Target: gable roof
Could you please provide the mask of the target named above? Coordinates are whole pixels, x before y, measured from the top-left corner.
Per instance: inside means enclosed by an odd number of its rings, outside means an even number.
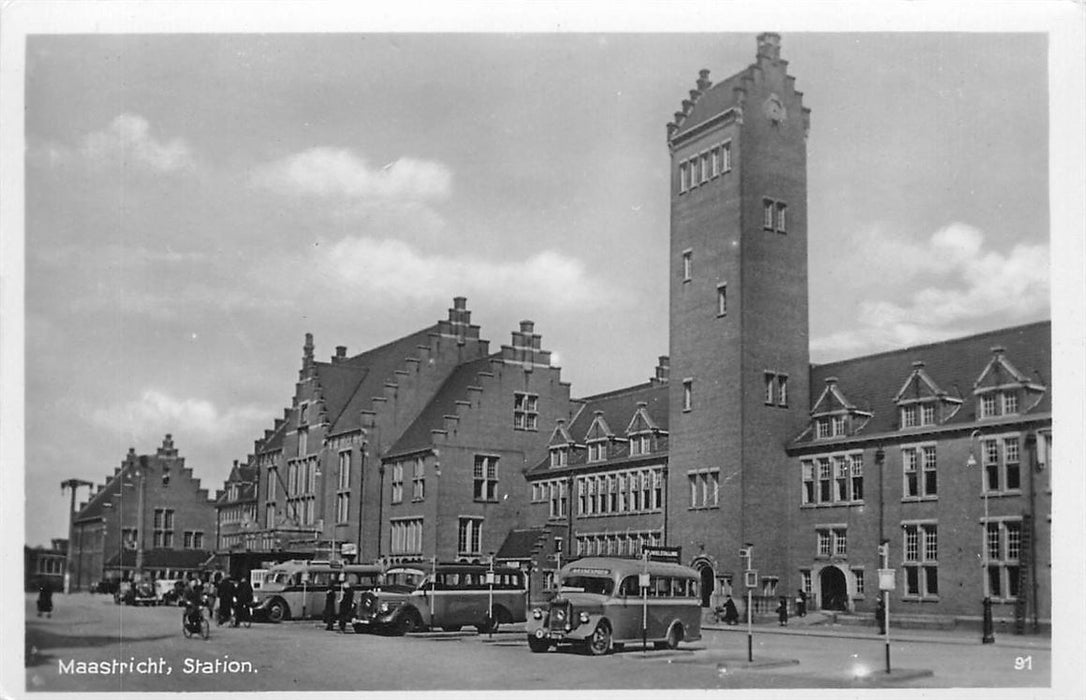
[[[625,426],[630,425],[644,402],[645,411],[660,431],[666,433],[668,427],[669,404],[668,383],[652,381],[645,383],[577,400],[583,406],[567,426],[569,434],[577,444],[583,445],[590,434],[590,429],[597,424],[597,419],[603,417],[611,424]],[[617,436],[624,439],[614,441],[611,446],[608,461],[599,463],[604,464],[629,457],[629,444],[624,433]],[[585,450],[571,450],[566,464],[571,467],[584,464],[586,459]],[[529,475],[551,472],[549,457],[525,472]],[[666,448],[666,440],[661,440],[655,452],[646,458],[658,460]]]
[[[432,445],[432,429],[444,429],[444,415],[458,415],[457,401],[466,400],[468,387],[479,385],[478,373],[489,370],[491,360],[501,357],[497,353],[464,363],[456,367],[425,407],[384,456],[402,454],[425,449]]]
[[[325,408],[330,425],[329,436],[361,428],[361,411],[373,409],[373,397],[383,395],[385,382],[394,379],[394,370],[400,367],[406,358],[418,356],[418,345],[430,346],[430,334],[439,332],[436,324],[355,356],[331,363],[316,362],[320,384],[324,392]]]
[[[1005,348],[1005,357],[1031,381],[1047,388],[1036,405],[1024,405],[1021,410],[1024,415],[1050,414],[1052,409],[1051,392],[1051,321],[1044,321],[923,345],[810,367],[811,406],[817,403],[827,378],[836,377],[839,384],[859,409],[872,412],[873,416],[864,429],[864,435],[897,431],[899,418],[896,403],[902,384],[912,373],[915,361],[923,361],[925,372],[933,383],[947,392],[949,398],[964,399],[963,406],[943,425],[970,424],[977,420],[977,408],[972,396],[974,383],[990,362],[993,346]],[[802,442],[812,440],[808,430],[795,441]]]

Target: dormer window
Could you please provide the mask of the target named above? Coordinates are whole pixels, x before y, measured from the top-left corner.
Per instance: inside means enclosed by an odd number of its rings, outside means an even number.
[[[1003,402],[1003,415],[1018,413],[1018,397],[1016,393],[1012,392],[1003,392],[1002,396]]]
[[[564,446],[559,447],[554,447],[550,448],[550,465],[552,468],[557,467],[562,467],[568,465],[568,447]]]
[[[596,462],[605,461],[607,458],[607,444],[605,440],[588,443],[588,462]]]
[[[948,395],[932,378],[926,371],[924,361],[917,360],[912,363],[912,370],[894,398],[899,410],[899,429],[904,430],[917,427],[934,425],[941,420],[945,421],[955,414],[962,404],[962,400]]]
[[[833,436],[842,436],[846,434],[846,421],[845,416],[835,416],[832,420],[832,432]]]
[[[992,348],[993,356],[974,384],[974,392],[977,402],[977,414],[980,419],[994,418],[1003,415],[1014,415],[1024,411],[1028,411],[1040,401],[1046,391],[1046,387],[1021,372],[1011,364],[1005,354],[1005,348],[996,346]]]
[[[652,450],[652,438],[651,434],[647,433],[631,436],[629,443],[630,447],[630,456],[650,454]]]
[[[985,394],[980,397],[980,418],[986,418],[998,415],[997,410],[997,398],[995,392],[991,393]]]
[[[934,403],[925,403],[920,406],[920,425],[933,425],[935,422],[935,407]]]

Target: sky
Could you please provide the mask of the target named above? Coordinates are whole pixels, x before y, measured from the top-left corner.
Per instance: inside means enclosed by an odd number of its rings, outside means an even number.
[[[667,349],[668,156],[664,128],[705,67],[718,82],[754,61],[756,31],[736,33],[139,34],[30,36],[25,56],[25,454],[26,542],[35,545],[66,534],[68,498],[58,484],[71,477],[102,483],[129,451],[152,454],[166,433],[212,492],[291,401],[306,332],[314,333],[317,359],[329,358],[340,344],[353,355],[444,319],[454,296],[462,295],[493,349],[506,342],[521,319],[531,319],[577,397],[646,381]],[[1048,39],[1043,33],[783,33],[782,53],[811,113],[807,172],[811,358],[818,363],[1050,318],[1049,114]]]

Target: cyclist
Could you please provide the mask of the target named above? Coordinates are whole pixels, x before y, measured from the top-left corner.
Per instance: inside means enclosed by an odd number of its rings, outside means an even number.
[[[206,602],[202,582],[198,579],[196,579],[186,593],[186,621],[190,624],[198,626],[202,620],[203,614],[202,609]]]

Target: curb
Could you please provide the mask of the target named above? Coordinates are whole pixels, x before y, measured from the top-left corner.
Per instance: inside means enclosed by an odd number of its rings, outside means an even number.
[[[819,625],[792,629],[777,627],[755,627],[754,632],[762,634],[775,634],[789,636],[848,638],[881,642],[885,638],[872,632],[862,632],[844,628],[826,628]],[[963,636],[940,636],[928,634],[894,634],[892,629],[891,643],[929,643],[972,646],[980,643],[971,636],[967,638]],[[998,638],[994,646],[998,647],[1051,649],[1051,637],[1016,637],[1008,641]],[[702,630],[708,630],[746,634],[746,627],[714,625],[702,625]]]

